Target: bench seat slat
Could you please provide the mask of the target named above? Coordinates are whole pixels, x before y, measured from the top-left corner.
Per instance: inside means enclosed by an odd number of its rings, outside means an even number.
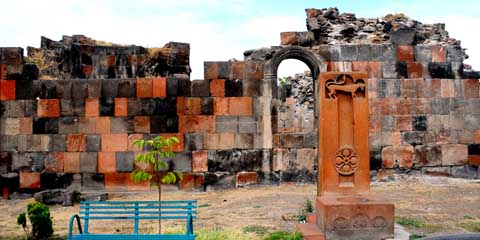
[[[80,205],[80,209],[134,209],[137,207],[129,205],[123,206],[113,205],[115,206],[86,206],[82,205],[81,207]],[[198,208],[195,206],[163,206],[163,205],[159,208],[166,209],[191,209]],[[158,209],[159,207],[158,205],[154,206],[139,206],[138,209]]]
[[[160,216],[156,215],[158,216],[137,216],[139,217],[131,216],[89,216],[88,218],[83,216],[80,216],[80,219],[97,220],[113,220],[117,219],[130,220],[138,219],[149,220],[168,219],[187,219],[190,217],[186,216]],[[192,215],[192,219],[196,219],[196,217]]]
[[[102,214],[134,214],[137,212],[133,211],[101,211],[91,210],[89,211],[80,211],[80,214],[84,214],[88,213],[89,215]],[[162,216],[164,214],[189,214],[189,213],[188,211],[161,211]],[[158,216],[159,212],[157,211],[139,211],[136,213],[141,214],[157,214]],[[195,214],[198,213],[194,210],[192,211],[190,211],[191,214]]]
[[[98,239],[106,239],[104,240],[112,239],[125,240],[136,239],[155,240],[159,239],[166,240],[184,240],[182,239],[189,240],[194,239],[194,234],[184,235],[186,234],[161,234],[163,235],[155,234],[137,234],[139,235],[133,234],[82,234],[78,234],[73,237],[73,239],[77,240]]]

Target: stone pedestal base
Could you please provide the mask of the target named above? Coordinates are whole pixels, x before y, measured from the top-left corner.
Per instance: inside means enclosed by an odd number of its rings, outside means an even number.
[[[361,239],[370,240],[390,238],[394,236],[394,204],[384,201],[373,195],[369,194],[368,195],[352,196],[325,196],[317,197],[316,203],[317,219],[317,224],[327,240],[340,239]]]

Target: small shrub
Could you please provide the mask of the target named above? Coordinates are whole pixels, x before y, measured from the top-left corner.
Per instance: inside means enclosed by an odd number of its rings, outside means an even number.
[[[248,233],[249,232],[254,233],[258,236],[263,236],[268,232],[269,228],[270,227],[254,225],[249,225],[251,226],[247,226],[242,229],[244,233]]]
[[[303,236],[298,232],[291,232],[281,231],[277,231],[272,233],[271,233],[263,240],[302,240],[303,238]]]
[[[39,202],[34,202],[29,204],[28,204],[27,208],[28,216],[30,220],[32,228],[31,235],[33,239],[46,239],[53,235],[53,231],[52,222],[48,206],[45,205]]]
[[[24,230],[26,234],[27,238],[29,238],[29,233],[26,217],[25,213],[20,213],[17,217],[17,224],[22,226],[22,227]]]
[[[470,219],[468,220],[466,220],[458,224],[458,226],[464,229],[469,232],[480,232],[480,220],[476,220]]]
[[[425,222],[424,221],[410,218],[402,217],[396,217],[395,220],[397,223],[403,226],[408,227],[420,228],[425,226]]]
[[[314,212],[314,208],[312,203],[311,200],[307,199],[305,202],[303,207],[299,210],[299,214],[297,216],[297,220],[300,221],[306,221],[306,217],[307,213],[311,213]]]

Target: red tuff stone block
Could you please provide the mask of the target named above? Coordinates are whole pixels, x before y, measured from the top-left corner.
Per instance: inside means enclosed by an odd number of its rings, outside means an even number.
[[[172,151],[177,152],[183,152],[184,150],[184,134],[182,133],[161,133],[163,134],[159,134],[164,138],[176,137],[179,141],[179,143],[173,145],[172,147]]]
[[[189,97],[184,99],[184,108],[183,114],[188,115],[200,115],[201,113],[202,102],[201,98],[193,98]]]
[[[90,117],[100,116],[99,115],[99,100],[97,99],[92,98],[88,98],[86,99],[85,100],[85,116]]]
[[[128,116],[128,98],[115,98],[115,107],[114,112],[115,116]]]
[[[127,190],[127,182],[131,174],[127,173],[105,173],[104,175],[105,181],[104,179],[105,186],[105,190],[108,191],[123,191]]]
[[[441,46],[433,46],[432,49],[432,62],[446,62],[446,48]]]
[[[7,72],[6,64],[0,64],[0,81],[2,80],[6,80],[6,76]],[[1,86],[1,82],[0,84]]]
[[[312,8],[304,10],[306,11],[307,18],[315,18],[319,15],[320,11],[316,9]]]
[[[204,75],[204,79],[206,80],[217,79],[218,77],[218,67],[217,63],[213,62],[209,62],[208,64],[205,64]]]
[[[16,81],[14,80],[0,80],[0,100],[15,100],[16,98]]]
[[[150,133],[150,117],[148,116],[135,116],[133,120],[134,132],[137,133]]]
[[[39,99],[37,102],[37,116],[40,117],[59,117],[60,115],[60,101],[57,99]]]
[[[392,168],[398,166],[404,168],[410,168],[413,166],[414,148],[413,146],[409,145],[403,145],[399,146],[392,146],[384,147],[382,150],[382,164],[383,168]]]
[[[254,172],[238,172],[236,175],[236,187],[240,187],[257,184],[258,182],[259,176],[258,178],[258,173]]]
[[[86,139],[85,135],[81,134],[71,134],[67,136],[67,151],[70,152],[78,152],[85,151],[86,149]]]
[[[264,62],[262,61],[247,61],[245,66],[246,72],[246,79],[251,80],[262,80],[264,77]]]
[[[110,133],[110,117],[96,117],[95,122],[95,132],[98,133],[102,134],[106,134]]]
[[[232,63],[232,79],[236,80],[237,79],[244,79],[244,75],[245,63],[244,61],[236,61]]]
[[[399,131],[412,131],[412,116],[408,115],[404,115],[400,116],[397,116],[396,119],[396,130]]]
[[[215,132],[216,126],[215,117],[213,116],[199,115],[186,115],[182,116],[179,116],[179,130],[181,133],[198,132],[198,133],[203,132]]]
[[[86,78],[90,78],[92,76],[93,70],[93,66],[91,65],[83,65],[82,68],[83,73]]]
[[[183,177],[182,181],[179,182],[179,187],[181,190],[188,191],[193,191],[193,190],[195,186],[195,175],[190,173],[183,173]]]
[[[192,172],[208,172],[208,151],[206,150],[195,150],[197,151],[192,151]]]
[[[454,81],[451,79],[441,79],[440,82],[441,80],[440,94],[442,98],[448,98],[455,97],[455,92]]]
[[[207,149],[229,149],[234,148],[235,144],[234,143],[234,134],[232,133],[206,133],[204,136],[204,147]]]
[[[281,32],[281,45],[294,45],[298,44],[297,35],[296,37],[297,33],[295,32]]]
[[[101,173],[115,173],[116,171],[116,161],[115,152],[98,152],[98,172]]]
[[[215,97],[214,100],[214,115],[229,115],[229,98],[219,97]]]
[[[363,72],[367,72],[369,76],[369,78],[381,78],[381,73],[382,75],[381,68],[381,62],[372,61],[372,62],[359,61],[355,61],[353,62],[352,63],[352,71]]]
[[[110,66],[115,66],[115,55],[111,55],[107,56],[107,65]]]
[[[407,64],[407,70],[409,78],[419,78],[423,77],[423,66],[421,63],[417,62],[410,62],[408,63]]]
[[[180,96],[176,98],[177,114],[178,115],[184,115],[185,113],[185,97],[180,97]]]
[[[139,192],[150,191],[150,180],[142,181],[135,183],[135,181],[129,177],[126,178],[127,187],[127,191],[132,192]]]
[[[79,120],[79,133],[90,133],[88,134],[96,133],[96,117],[80,117]]]
[[[468,79],[464,80],[464,97],[467,98],[479,98],[480,87],[479,80],[477,79]]]
[[[210,82],[210,91],[213,97],[224,97],[225,95],[225,81],[221,79],[215,79]]]
[[[19,119],[19,133],[22,134],[32,134],[32,118],[30,117],[23,117]]]
[[[79,173],[80,171],[80,153],[78,152],[68,152],[64,153],[64,172],[67,173]]]
[[[398,45],[397,48],[397,60],[401,62],[412,62],[414,61],[413,46],[409,45]]]
[[[480,130],[476,130],[474,133],[474,142],[475,144],[479,144],[480,142]]]
[[[390,146],[388,147],[386,147],[382,148],[382,168],[393,168],[395,165],[395,161],[394,156],[395,154],[394,147]]]
[[[151,98],[153,94],[152,85],[152,79],[150,78],[137,78],[136,81],[136,89],[137,97],[142,98]]]
[[[101,147],[103,152],[117,152],[128,151],[128,134],[102,134],[101,139]]]
[[[253,113],[253,99],[250,97],[234,97],[229,99],[229,115],[248,116],[252,115]]]
[[[128,137],[128,145],[129,151],[141,151],[141,149],[137,149],[139,148],[137,146],[133,146],[134,141],[139,140],[145,139],[144,138],[143,134],[130,134]]]
[[[24,172],[20,172],[19,175],[20,185],[19,187],[23,189],[39,189],[41,184],[40,185],[41,181],[40,173],[34,173]]]
[[[441,149],[442,155],[442,165],[446,166],[455,165],[463,165],[467,163],[468,159],[468,149],[467,145],[459,144],[444,144],[446,145],[442,145]]]
[[[480,155],[469,155],[468,158],[468,163],[469,165],[479,167],[480,165]]]
[[[158,78],[154,78],[152,79],[153,93],[153,97],[165,97],[167,96],[166,89],[166,78],[164,77],[160,77]]]

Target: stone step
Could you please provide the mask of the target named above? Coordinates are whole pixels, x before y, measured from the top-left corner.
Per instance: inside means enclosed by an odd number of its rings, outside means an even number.
[[[298,223],[296,226],[297,230],[302,233],[303,237],[304,240],[325,240],[324,234],[321,231],[318,226],[314,223]]]

